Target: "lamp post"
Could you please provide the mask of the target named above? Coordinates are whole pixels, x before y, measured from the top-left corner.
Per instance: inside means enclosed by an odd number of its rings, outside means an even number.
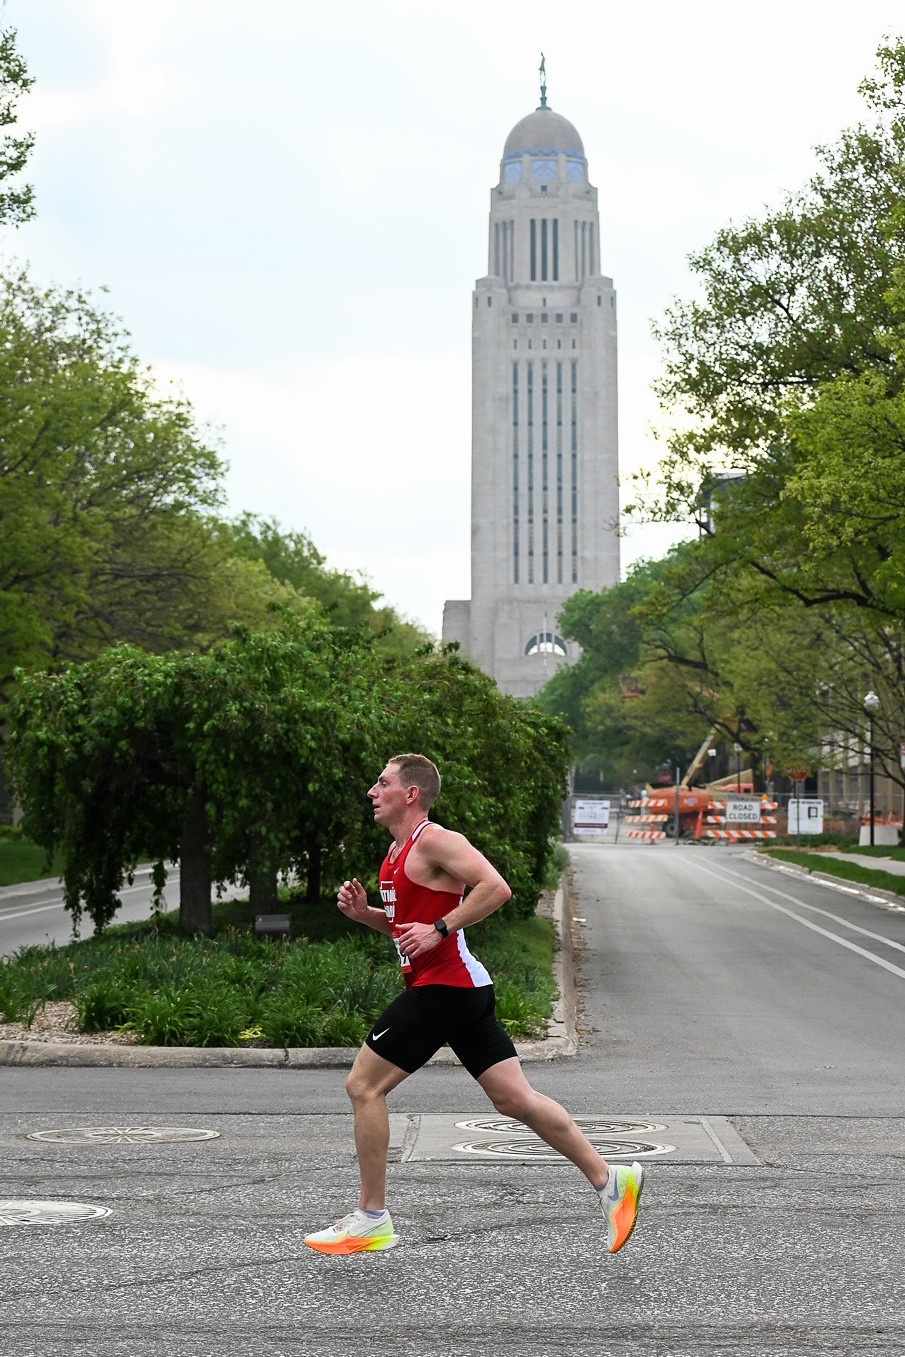
[[[741,770],[741,757],[742,747],[739,742],[734,742],[733,746],[737,761],[737,792],[741,793],[741,782],[740,778]]]
[[[880,705],[880,698],[871,689],[864,698],[863,705],[869,720],[868,740],[869,770],[869,844],[873,848],[875,840],[875,806],[874,783],[874,717]]]

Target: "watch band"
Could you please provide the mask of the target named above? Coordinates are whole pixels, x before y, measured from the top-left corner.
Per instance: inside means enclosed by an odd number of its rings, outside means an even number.
[[[444,938],[448,936],[449,930],[445,920],[441,917],[434,922],[433,926],[440,935]]]

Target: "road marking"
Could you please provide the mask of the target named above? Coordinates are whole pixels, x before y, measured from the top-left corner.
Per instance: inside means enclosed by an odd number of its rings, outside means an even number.
[[[11,913],[0,911],[0,924],[8,920],[25,917],[29,917],[33,914],[50,910],[60,910],[64,908],[61,900],[53,904],[32,907],[22,911]]]
[[[767,898],[757,891],[745,886],[736,887],[750,895],[764,905],[791,918],[803,926],[816,932],[843,947],[867,959],[893,974],[905,979],[905,970],[848,940],[802,917],[794,911]],[[716,880],[725,881],[726,876],[738,877],[742,880],[746,879],[728,869],[724,869],[724,875],[708,869],[698,862],[693,865],[703,874],[711,876]],[[869,932],[865,930],[857,930],[880,941],[886,945],[900,946],[891,940]],[[799,901],[783,892],[775,891],[793,901],[799,908],[816,909]],[[843,924],[841,920],[826,911],[815,910],[835,919],[836,923]]]
[[[44,905],[38,905],[16,912],[7,912],[0,908],[0,926],[4,921],[31,916],[37,913],[53,909],[63,911],[65,907],[61,896],[55,903]],[[149,882],[125,887],[116,894],[123,896],[139,891],[152,891],[153,887]],[[169,878],[167,885],[172,884]]]

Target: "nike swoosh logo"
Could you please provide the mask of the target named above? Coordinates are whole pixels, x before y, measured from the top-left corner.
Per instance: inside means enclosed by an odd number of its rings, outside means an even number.
[[[372,1040],[376,1042],[378,1040],[390,1030],[388,1028],[379,1033],[374,1033],[372,1036]]]
[[[620,1195],[620,1191],[618,1181],[618,1177],[614,1174],[614,1182],[613,1184],[614,1190],[611,1194],[609,1192],[605,1194],[608,1200],[612,1202],[618,1202]]]

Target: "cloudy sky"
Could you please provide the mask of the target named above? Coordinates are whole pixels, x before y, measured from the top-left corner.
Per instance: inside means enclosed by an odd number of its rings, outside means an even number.
[[[252,510],[308,534],[333,566],[363,571],[391,605],[438,634],[444,599],[469,597],[470,295],[474,280],[487,272],[486,217],[506,134],[538,102],[538,55],[546,53],[549,104],[578,127],[599,192],[603,267],[618,287],[620,337],[620,442],[623,477],[657,462],[651,426],[660,418],[648,390],[659,361],[649,322],[692,287],[685,259],[722,225],[758,212],[804,182],[814,166],[813,146],[831,141],[861,114],[857,89],[884,34],[905,31],[900,4],[868,0],[836,9],[814,0],[763,0],[755,7],[700,0],[649,0],[645,5],[553,4],[545,0],[178,0],[5,0],[0,23],[14,27],[36,83],[23,108],[23,121],[38,133],[29,175],[37,191],[38,219],[0,242],[4,256],[29,261],[40,281],[109,289],[105,303],[124,319],[138,356],[184,389],[200,416],[221,430],[230,511]],[[661,554],[675,534],[638,527],[623,542],[623,562]]]

